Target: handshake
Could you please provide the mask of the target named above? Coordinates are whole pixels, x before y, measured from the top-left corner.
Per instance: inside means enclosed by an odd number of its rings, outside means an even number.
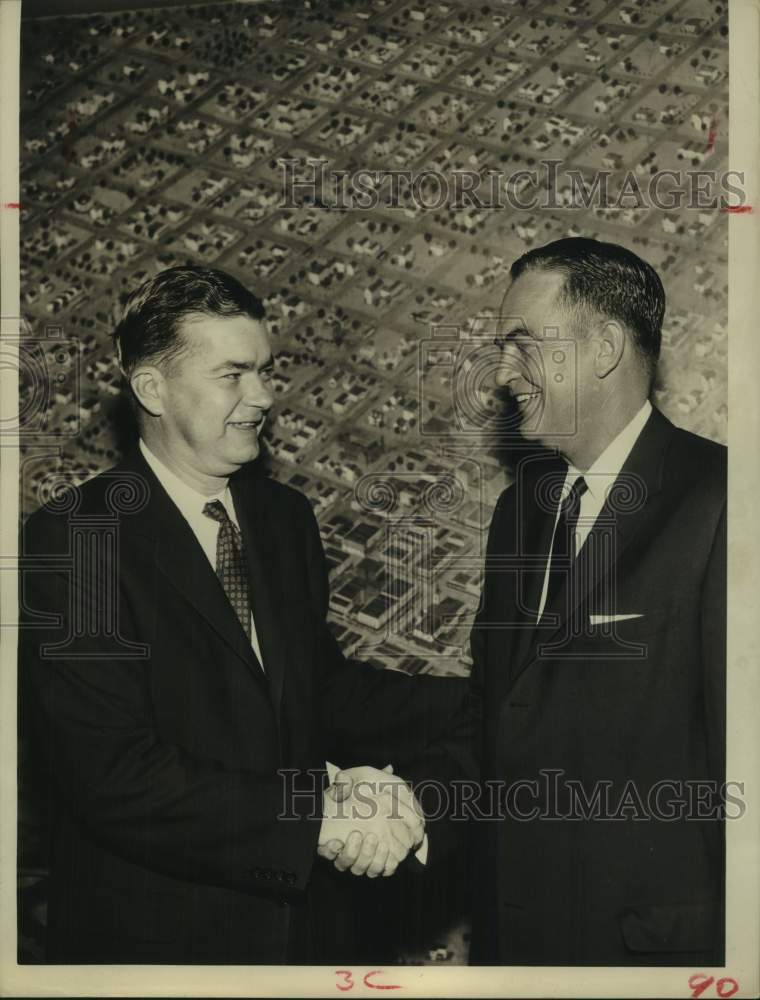
[[[323,796],[323,818],[319,836],[317,853],[328,860],[340,871],[350,870],[354,875],[366,875],[370,878],[392,875],[411,850],[418,848],[423,843],[425,822],[420,808],[409,786],[399,777],[394,775],[392,764],[380,770],[367,766],[340,770]]]

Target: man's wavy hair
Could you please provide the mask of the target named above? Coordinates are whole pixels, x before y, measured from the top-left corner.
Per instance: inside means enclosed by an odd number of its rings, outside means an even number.
[[[265,318],[265,310],[260,300],[234,277],[220,270],[199,266],[179,266],[164,270],[146,281],[127,297],[121,318],[113,333],[115,348],[122,372],[127,381],[138,364],[153,363],[167,372],[188,348],[181,334],[182,322],[189,317],[201,315],[216,317],[248,316],[256,321]]]
[[[559,304],[568,308],[579,325],[593,318],[605,318],[618,321],[629,333],[651,384],[653,382],[661,345],[661,331],[665,310],[665,292],[661,281],[654,268],[629,250],[616,244],[578,237],[561,239],[528,251],[512,264],[510,272],[513,281],[526,271],[542,270],[559,272],[565,278]]]

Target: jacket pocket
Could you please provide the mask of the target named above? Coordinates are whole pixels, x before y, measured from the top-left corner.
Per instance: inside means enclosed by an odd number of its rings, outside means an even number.
[[[618,915],[623,941],[630,952],[669,952],[708,951],[716,948],[718,936],[717,932],[718,908],[714,903],[674,903],[631,907]]]
[[[641,613],[638,617],[624,618],[609,622],[591,621],[590,614],[587,620],[587,629],[591,635],[617,636],[625,640],[629,639],[635,641],[640,638],[658,633],[673,625],[675,618],[675,613],[671,610],[658,610]]]

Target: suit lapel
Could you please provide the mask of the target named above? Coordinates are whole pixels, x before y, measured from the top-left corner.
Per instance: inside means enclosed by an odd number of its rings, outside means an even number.
[[[608,612],[615,612],[615,568],[622,555],[630,546],[661,513],[661,492],[666,452],[674,427],[658,410],[653,410],[622,469],[578,557],[569,580],[545,609],[545,616],[551,624],[537,627],[520,651],[513,677],[519,676],[532,660],[540,643],[542,656],[548,652],[547,647],[554,645],[559,657],[565,644],[561,637],[568,635],[567,621],[583,613],[587,599],[603,582],[607,583],[604,593]]]
[[[237,657],[263,682],[261,671],[256,662],[252,649],[220,582],[190,527],[136,448],[117,469],[142,477],[148,487],[148,502],[142,510],[124,519],[124,524],[128,532],[136,532],[151,541],[157,567],[175,589],[181,593],[197,614],[204,618]]]
[[[229,482],[240,526],[247,559],[253,616],[269,687],[272,704],[279,717],[288,653],[287,637],[289,628],[283,617],[287,599],[286,584],[282,577],[282,557],[281,546],[287,543],[287,533],[273,522],[274,514],[266,492],[256,490],[256,477],[248,470],[243,470]]]

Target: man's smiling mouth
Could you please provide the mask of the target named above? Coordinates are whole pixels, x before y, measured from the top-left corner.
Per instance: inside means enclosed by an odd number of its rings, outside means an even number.
[[[257,421],[247,421],[229,422],[230,426],[241,429],[248,430],[259,429],[263,424],[265,419],[262,415]]]
[[[518,393],[514,394],[515,401],[519,404],[526,402],[531,399],[536,398],[542,395],[542,390],[533,390],[526,392]]]

